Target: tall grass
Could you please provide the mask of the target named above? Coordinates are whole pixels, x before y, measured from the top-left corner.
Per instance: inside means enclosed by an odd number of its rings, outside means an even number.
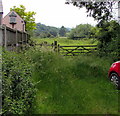
[[[109,68],[112,62],[108,59],[101,59],[95,56],[84,56],[82,55],[78,57],[66,57],[60,56],[52,52],[43,52],[39,49],[35,48],[27,51],[23,53],[18,54],[14,53],[7,54],[4,60],[5,66],[4,64],[5,71],[10,71],[10,75],[4,77],[5,83],[7,83],[3,90],[6,94],[3,95],[8,98],[9,98],[10,92],[12,90],[8,89],[15,84],[10,82],[16,78],[17,82],[18,73],[16,76],[16,72],[22,74],[18,77],[22,78],[21,85],[21,91],[16,88],[12,95],[17,97],[14,101],[11,97],[11,99],[5,99],[11,102],[6,101],[7,107],[5,104],[6,111],[11,111],[8,109],[12,109],[13,114],[25,114],[24,110],[24,106],[31,103],[32,109],[29,113],[36,114],[117,114],[118,110],[118,92],[114,86],[109,81],[107,74]],[[35,91],[36,93],[34,99],[30,99],[29,92],[31,96]],[[30,81],[36,88],[30,86],[28,82]],[[20,83],[15,83],[17,88]],[[31,79],[28,81],[23,81],[29,79],[27,78]],[[19,93],[20,94],[16,94],[16,92]],[[11,69],[12,66],[12,71]]]
[[[35,64],[34,66],[34,70],[32,76],[33,79],[36,83],[36,88],[38,89],[36,97],[36,100],[34,101],[33,114],[117,114],[118,110],[118,95],[117,91],[114,86],[110,83],[108,78],[107,75],[108,70],[112,62],[108,59],[102,59],[92,56],[67,57],[63,57],[50,52],[45,52],[35,51],[37,52],[33,52],[31,58]]]

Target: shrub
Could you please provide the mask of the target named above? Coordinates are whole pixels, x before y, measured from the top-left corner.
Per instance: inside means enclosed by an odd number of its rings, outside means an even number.
[[[101,56],[105,56],[112,57],[112,59],[117,60],[118,60],[119,54],[119,47],[120,41],[119,43],[120,36],[120,32],[119,34],[120,30],[120,26],[116,21],[112,20],[113,21],[107,22],[105,20],[101,26],[97,25],[99,26],[95,29],[93,30],[95,30],[95,34],[99,42],[99,47],[98,45],[99,50],[98,51],[100,55]]]
[[[119,40],[117,37],[117,39],[112,41],[113,42],[109,42],[106,44],[102,44],[102,48],[100,43],[98,46],[98,53],[100,57],[108,57],[112,59],[114,61],[118,60],[119,58],[119,52],[120,54],[119,49],[119,43],[118,45]]]
[[[2,77],[2,113],[3,115],[10,114],[24,114],[28,113],[27,111],[31,108],[33,100],[35,96],[35,88],[33,83],[31,79],[32,69],[32,64],[30,64],[29,60],[26,56],[25,54],[20,54],[22,53],[17,54],[13,52],[5,52],[7,51],[3,52],[3,56]]]

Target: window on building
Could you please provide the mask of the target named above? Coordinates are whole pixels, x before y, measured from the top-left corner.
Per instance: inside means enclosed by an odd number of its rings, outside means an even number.
[[[10,24],[16,24],[16,19],[17,15],[13,12],[9,15],[10,19]]]
[[[10,24],[16,24],[16,18],[14,17],[10,17]]]

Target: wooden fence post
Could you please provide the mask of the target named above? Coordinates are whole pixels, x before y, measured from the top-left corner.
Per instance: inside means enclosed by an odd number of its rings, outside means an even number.
[[[54,44],[52,43],[51,45],[53,50],[53,48]]]
[[[57,41],[54,41],[54,51],[57,52]]]
[[[60,51],[60,45],[58,43],[58,54]]]

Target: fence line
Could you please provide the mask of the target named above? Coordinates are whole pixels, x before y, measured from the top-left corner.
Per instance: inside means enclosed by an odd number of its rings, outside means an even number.
[[[96,52],[97,48],[97,45],[73,45],[69,46],[71,45],[65,46],[63,46],[57,43],[57,41],[53,41],[55,42],[51,44],[49,44],[46,42],[44,42],[40,44],[35,44],[41,46],[41,47],[44,46],[49,46],[47,47],[51,46],[54,51],[64,56],[76,56],[82,53],[82,54],[86,54],[90,53],[88,54]]]
[[[4,25],[0,25],[0,46],[3,46],[6,50],[11,51],[22,49],[24,46],[25,45],[27,44],[30,37],[30,35],[28,33],[24,32],[14,29],[12,29]]]

